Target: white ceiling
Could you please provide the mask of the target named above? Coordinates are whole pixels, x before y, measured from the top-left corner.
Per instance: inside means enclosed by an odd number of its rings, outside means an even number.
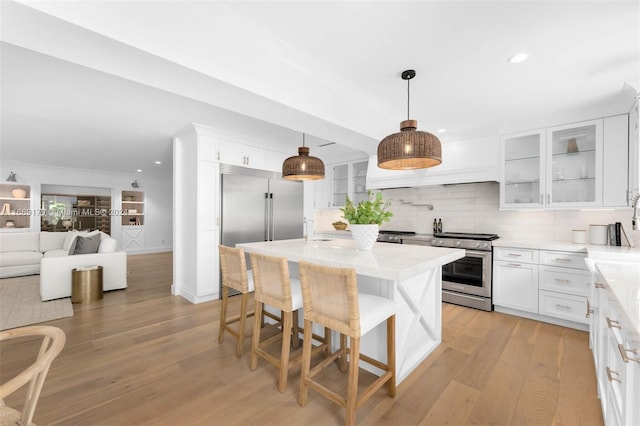
[[[620,1],[467,1],[286,2],[140,1],[1,2],[1,160],[18,161],[127,172],[142,168],[143,174],[168,176],[171,172],[171,135],[192,121],[262,139],[269,147],[294,154],[304,130],[313,153],[329,162],[374,153],[379,139],[397,130],[399,122],[406,118],[406,83],[399,78],[402,70],[412,68],[418,72],[411,84],[411,118],[418,120],[420,130],[448,129],[439,135],[443,143],[498,135],[504,132],[627,112],[640,80],[640,2]],[[531,57],[521,64],[507,64],[507,57],[523,50]],[[337,142],[333,147],[317,148],[328,141]]]

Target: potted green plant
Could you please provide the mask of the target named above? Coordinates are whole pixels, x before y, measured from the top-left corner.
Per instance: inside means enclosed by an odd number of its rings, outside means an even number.
[[[384,222],[389,221],[393,214],[388,209],[390,203],[387,201],[383,201],[381,192],[374,193],[368,190],[368,199],[355,204],[346,196],[345,207],[340,209],[343,213],[342,217],[349,222],[351,231],[359,250],[367,251],[371,249],[377,238],[379,230],[379,226]]]

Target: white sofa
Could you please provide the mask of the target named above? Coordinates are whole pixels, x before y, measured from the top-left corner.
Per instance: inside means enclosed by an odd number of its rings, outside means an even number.
[[[103,266],[103,290],[123,289],[127,287],[127,254],[123,251],[117,251],[117,242],[106,234],[100,233],[101,237],[97,253],[69,255],[69,251],[74,235],[96,235],[75,232],[71,233],[47,232],[27,232],[23,233],[0,233],[0,278],[40,274],[40,294],[43,301],[71,296],[71,271],[75,268],[96,265]]]

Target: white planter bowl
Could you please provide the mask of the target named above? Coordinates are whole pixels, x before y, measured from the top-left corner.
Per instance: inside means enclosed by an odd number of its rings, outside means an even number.
[[[375,224],[350,224],[349,228],[357,245],[358,250],[365,251],[371,250],[373,246],[377,239],[379,231],[379,225]]]

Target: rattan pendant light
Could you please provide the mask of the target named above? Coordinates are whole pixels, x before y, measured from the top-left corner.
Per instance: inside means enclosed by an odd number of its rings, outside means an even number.
[[[324,164],[321,159],[309,155],[310,149],[305,146],[305,135],[303,132],[303,146],[299,147],[297,156],[289,157],[283,162],[282,169],[282,175],[284,179],[293,180],[320,180],[325,178],[325,169]]]
[[[378,167],[385,169],[398,170],[406,170],[426,168],[436,166],[442,163],[441,144],[437,136],[431,133],[417,130],[417,121],[409,119],[409,81],[416,76],[415,70],[407,70],[402,73],[402,79],[407,81],[407,119],[400,123],[400,132],[392,134],[384,138],[378,146]]]

